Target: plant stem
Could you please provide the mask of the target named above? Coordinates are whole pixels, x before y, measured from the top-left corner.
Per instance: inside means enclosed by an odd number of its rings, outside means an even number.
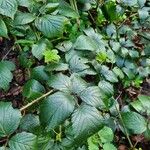
[[[28,108],[34,104],[38,102],[49,95],[54,91],[52,90],[44,94],[40,97],[34,100],[21,108],[20,107],[20,111],[23,111]]]
[[[115,107],[119,115],[119,117],[121,121],[123,127],[127,138],[131,148],[135,148],[134,147],[131,141],[127,130],[124,123],[123,119],[119,110],[115,104]],[[120,93],[118,97],[115,99],[118,100],[119,99],[122,93]]]

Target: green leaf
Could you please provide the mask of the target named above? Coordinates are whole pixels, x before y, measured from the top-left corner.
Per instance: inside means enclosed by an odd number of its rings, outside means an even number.
[[[74,139],[75,139],[81,143],[81,141],[87,140],[85,139],[95,133],[103,127],[103,123],[104,119],[96,108],[85,104],[83,105],[81,105],[78,109],[77,108],[74,112],[72,116],[72,126],[74,135]]]
[[[77,39],[74,45],[74,48],[80,50],[81,50],[96,51],[98,47],[97,47],[96,43],[93,39],[89,37],[84,35],[80,35]]]
[[[36,135],[35,135],[31,133],[21,132],[23,133],[19,133],[14,136],[10,139],[9,144],[11,150],[37,150],[37,139]]]
[[[60,74],[57,74],[53,76],[49,79],[48,84],[49,86],[54,88],[55,89],[65,92],[70,92],[71,90],[71,82],[69,77],[65,75],[62,74],[62,73],[58,73]]]
[[[8,136],[14,132],[18,127],[20,122],[21,116],[21,114],[19,110],[13,108],[10,102],[0,102],[0,138],[3,137]]]
[[[103,65],[100,72],[101,72],[101,73],[105,78],[107,80],[113,83],[116,82],[118,82],[117,76],[114,74],[115,73],[110,70],[109,69],[109,68]]]
[[[49,72],[54,71],[65,71],[69,69],[69,65],[68,64],[59,62],[60,63],[52,63],[47,65],[45,69],[45,70]]]
[[[61,1],[58,9],[60,14],[66,16],[66,17],[77,18],[79,17],[78,13],[73,9],[72,8],[69,4],[64,1]]]
[[[30,80],[26,83],[25,84],[23,88],[23,96],[28,98],[29,99],[34,99],[41,96],[45,91],[45,89],[43,85],[41,85],[41,83],[36,80],[32,79]]]
[[[15,14],[17,10],[18,4],[17,0],[0,0],[0,14],[7,16],[13,19]]]
[[[44,57],[46,63],[53,62],[59,62],[60,56],[58,55],[58,51],[54,49],[52,50],[48,50],[43,53]]]
[[[97,107],[101,107],[101,108],[105,107],[105,105],[102,99],[103,97],[103,96],[99,87],[97,86],[92,86],[90,87],[89,87],[84,90],[80,93],[80,98],[85,102],[90,105]]]
[[[94,135],[88,138],[87,143],[88,141],[88,150],[99,150],[99,141],[100,143],[99,138],[97,135],[97,134]]]
[[[131,0],[133,1],[129,0],[123,0],[123,4],[124,3],[129,6],[133,6],[137,4],[137,0]]]
[[[76,74],[72,74],[71,77],[71,86],[72,92],[77,94],[80,95],[80,94],[83,90],[87,88],[88,85],[85,80],[83,80],[80,76]]]
[[[38,29],[39,30],[46,36],[50,38],[58,37],[62,35],[63,33],[64,27],[66,20],[66,18],[58,15],[56,16],[48,15],[46,15],[41,17],[37,19],[36,18],[35,25]]]
[[[59,92],[57,92],[47,98],[42,104],[40,108],[40,120],[43,126],[45,126],[48,131],[56,127],[65,121],[70,115],[73,112],[75,105],[74,97],[65,93]]]
[[[37,43],[32,45],[32,55],[38,59],[39,60],[41,60],[43,58],[43,54],[46,50],[47,45],[46,44],[44,41],[40,41]]]
[[[12,62],[8,61],[1,61],[0,64],[0,88],[1,88],[5,90],[7,90],[9,88],[9,84],[12,80],[13,78],[13,74],[10,72],[13,71],[15,68],[15,66]]]
[[[111,128],[110,128],[106,126],[102,128],[98,133],[98,134],[100,138],[102,143],[107,143],[112,142],[114,138],[114,134]]]
[[[50,78],[49,75],[45,70],[45,66],[41,65],[42,66],[38,66],[32,69],[31,74],[31,78],[39,81],[46,81]]]
[[[134,134],[139,134],[143,133],[146,129],[147,128],[147,124],[145,118],[139,114],[135,112],[126,112],[121,114],[123,121],[123,122],[125,125],[125,126],[129,131],[130,132]]]
[[[21,119],[19,128],[24,131],[31,132],[33,132],[39,125],[40,127],[39,117],[33,114],[28,114],[26,115]]]
[[[112,84],[104,80],[103,80],[99,82],[98,85],[101,91],[103,91],[106,95],[110,96],[114,94],[114,89]]]
[[[103,146],[103,150],[117,150],[117,149],[113,144],[109,143],[105,143]]]
[[[14,24],[17,25],[24,25],[32,22],[35,18],[35,16],[34,15],[30,13],[26,13],[18,12],[15,16],[14,20]]]
[[[119,67],[115,67],[114,66],[113,71],[116,75],[117,76],[121,79],[125,78],[124,77],[124,75],[122,71]]]
[[[8,37],[8,36],[7,33],[8,35],[7,27],[5,23],[1,18],[0,21],[0,37]]]
[[[77,73],[83,71],[84,71],[90,67],[86,64],[87,61],[83,59],[83,58],[76,55],[75,55],[70,59],[69,64],[69,66],[71,71]]]

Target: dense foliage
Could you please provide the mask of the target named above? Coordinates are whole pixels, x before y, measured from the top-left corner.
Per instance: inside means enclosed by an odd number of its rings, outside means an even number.
[[[11,45],[3,49],[4,55],[2,55],[0,63],[0,90],[2,93],[9,94],[10,88],[17,84],[20,88],[18,92],[9,95],[16,95],[12,98],[16,98],[19,105],[15,105],[13,101],[5,96],[1,97],[0,106],[0,150],[83,150],[116,150],[122,144],[131,149],[140,148],[140,141],[131,139],[136,135],[141,135],[146,140],[150,140],[150,124],[149,120],[150,110],[150,95],[142,93],[142,86],[144,82],[148,82],[150,73],[150,0],[140,0],[42,0],[0,0],[0,43],[7,42]],[[19,82],[15,72],[19,70],[24,71],[21,75],[24,79]],[[15,60],[10,56],[11,52],[15,55]]]

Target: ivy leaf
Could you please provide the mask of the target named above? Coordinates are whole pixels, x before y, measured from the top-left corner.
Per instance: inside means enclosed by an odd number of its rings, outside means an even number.
[[[58,126],[59,125],[68,118],[73,111],[75,106],[75,104],[74,97],[65,93],[59,92],[57,92],[47,98],[42,104],[40,108],[40,120],[43,126],[45,126],[48,131]]]
[[[59,54],[58,56],[58,51],[54,49],[55,50],[48,50],[43,53],[44,57],[46,63],[53,62],[58,62],[60,58]]]
[[[17,10],[18,4],[17,0],[1,0],[0,3],[0,14],[7,16],[13,19],[15,14]]]
[[[14,136],[10,139],[9,144],[11,150],[24,150],[22,149],[27,150],[36,150],[37,148],[37,139],[36,135],[35,135],[31,133],[21,132],[23,133],[19,133]]]
[[[7,28],[5,23],[1,18],[0,20],[0,37],[8,37],[7,32],[8,34]]]
[[[58,74],[53,76],[49,79],[48,84],[49,86],[54,88],[55,89],[65,92],[70,92],[71,90],[71,82],[69,77],[65,75],[64,75],[61,73]]]
[[[15,66],[12,62],[8,61],[1,61],[0,64],[0,88],[1,88],[5,90],[7,90],[9,88],[9,84],[12,80],[13,78],[13,74],[10,72],[13,71],[15,68]]]
[[[38,29],[39,30],[46,36],[50,38],[52,38],[60,36],[63,34],[63,31],[66,20],[66,18],[62,16],[57,15],[55,16],[50,15],[46,15],[41,17],[37,19],[36,18],[35,25]]]
[[[20,122],[21,116],[21,114],[19,110],[13,108],[10,102],[0,102],[0,115],[1,113],[0,118],[0,138],[3,137],[8,136],[14,132],[18,127]]]
[[[25,84],[23,88],[23,96],[28,98],[29,99],[34,99],[42,95],[45,91],[45,89],[43,85],[39,82],[36,80],[32,79],[30,80],[26,83]]]
[[[102,95],[99,87],[97,86],[91,86],[93,87],[89,87],[82,91],[79,96],[80,96],[81,99],[88,104],[93,106],[98,107],[104,108],[105,106],[105,105],[102,99],[103,97],[103,95]]]
[[[135,112],[127,112],[120,114],[122,115],[123,123],[124,123],[126,128],[128,129],[130,133],[135,134],[139,134],[143,133],[146,129],[147,128],[147,124],[145,118],[139,114]]]
[[[104,120],[103,118],[100,114],[98,110],[94,107],[93,107],[85,104],[79,107],[79,108],[75,110],[72,116],[72,125],[74,136],[74,137],[76,140],[81,142],[82,141],[87,140],[85,139],[95,133],[103,127]]]

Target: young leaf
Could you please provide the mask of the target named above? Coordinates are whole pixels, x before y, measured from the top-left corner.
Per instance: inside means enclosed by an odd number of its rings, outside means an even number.
[[[102,128],[104,123],[104,119],[96,108],[85,104],[79,107],[79,108],[75,110],[72,116],[72,126],[74,135],[74,139],[75,139],[81,142],[85,140],[88,137],[95,133]]]
[[[113,141],[114,135],[112,129],[106,126],[102,128],[98,133],[98,134],[100,138],[102,143],[108,143]]]
[[[43,126],[45,126],[48,131],[56,127],[65,121],[70,115],[73,111],[75,106],[75,102],[74,97],[65,93],[59,92],[57,92],[47,98],[42,104],[40,108],[40,120]]]
[[[12,73],[10,72],[13,71],[15,68],[15,66],[12,62],[8,61],[1,61],[0,64],[0,88],[3,88],[1,89],[7,90],[9,87],[9,83],[12,81],[13,77]]]
[[[13,108],[10,102],[0,102],[0,138],[3,137],[8,136],[14,132],[18,127],[20,122],[21,116],[21,114],[19,110]]]
[[[44,57],[46,63],[53,62],[59,62],[60,56],[58,55],[58,51],[54,49],[52,50],[48,50],[43,53]]]
[[[19,133],[14,136],[10,139],[9,144],[11,150],[36,150],[37,148],[37,139],[36,135],[32,134],[33,133],[21,132],[23,133]]]
[[[103,150],[117,150],[117,149],[113,144],[109,143],[105,143],[103,146]]]
[[[8,34],[7,28],[5,23],[1,18],[0,20],[0,37],[8,37],[7,32]]]
[[[13,19],[15,14],[17,10],[18,4],[17,0],[0,0],[0,14],[10,17]]]
[[[62,35],[65,23],[66,22],[66,18],[62,16],[58,16],[47,15],[43,16],[40,18],[36,19],[35,24],[35,25],[38,29],[39,30],[46,36],[50,38],[52,38],[57,37]]]

